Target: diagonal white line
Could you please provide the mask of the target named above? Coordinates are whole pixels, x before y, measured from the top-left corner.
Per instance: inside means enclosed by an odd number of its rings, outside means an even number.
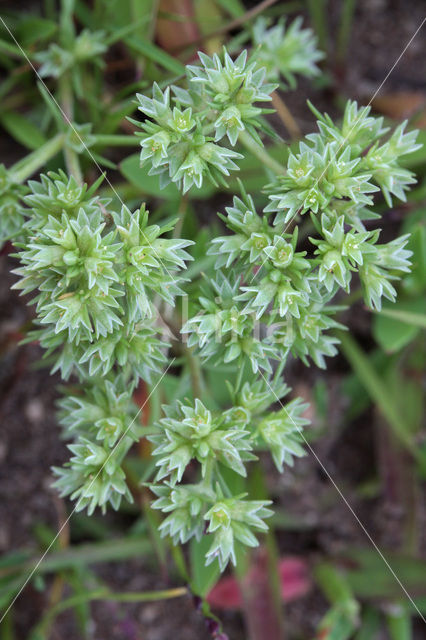
[[[27,577],[25,581],[7,608],[0,620],[0,624],[5,618],[17,599],[33,576],[56,541],[76,511],[78,502],[60,528],[55,536],[40,558]],[[176,358],[173,358],[168,365],[142,405],[112,450],[97,473],[92,479],[88,487],[89,490],[96,480],[109,460],[113,455],[142,411],[152,395],[172,365]]]
[[[258,371],[281,406],[286,412],[289,418],[301,436],[306,445],[347,507],[368,539],[410,602],[413,606],[424,623],[426,624],[426,619],[421,612],[407,590],[382,552],[342,492],[314,450],[306,439],[302,431],[295,423],[277,396],[269,383],[263,375],[261,371]],[[425,17],[408,42],[369,101],[367,107],[371,104],[401,59],[412,42],[426,22],[426,17]],[[338,148],[336,155],[348,139],[354,129],[358,123],[359,119],[357,119],[347,135]],[[333,160],[335,156],[329,162],[315,184],[316,187],[322,178]],[[283,235],[298,214],[296,213],[288,222],[281,235]],[[266,258],[263,262],[258,271],[254,273],[250,283],[251,284],[256,276],[261,270],[268,258]]]
[[[379,555],[425,624],[426,620],[410,595],[381,551],[337,485],[305,437],[302,431],[295,423],[263,374],[259,372],[278,402],[285,411],[304,441],[306,445],[321,467]],[[114,187],[84,142],[72,123],[54,97],[25,52],[1,16],[2,23],[22,53],[35,74],[47,91],[64,118],[84,147],[92,160],[101,173],[104,173],[108,184],[120,202],[124,207],[124,203]],[[67,519],[61,527],[57,534],[32,570],[19,591],[0,620],[1,623],[15,602],[38,568],[68,522],[76,510],[75,506]],[[89,488],[97,478],[112,455],[135,421],[153,393],[164,377],[176,358],[173,358],[130,424],[90,484]],[[372,97],[367,105],[369,106],[385,83],[416,36],[426,21],[425,17]],[[355,123],[339,147],[337,153],[347,140],[358,122]],[[316,185],[324,175],[332,161],[332,159],[317,180]],[[297,215],[297,212],[290,220],[282,233],[284,233]],[[175,281],[173,277],[164,265],[163,265],[169,276]],[[257,274],[253,274],[252,282]],[[157,252],[147,240],[152,249]],[[265,265],[266,259],[261,266]],[[159,257],[159,262],[163,264]]]
[[[405,46],[403,50],[396,60],[375,92],[365,107],[365,108],[369,107],[398,64],[408,48],[415,38],[425,23],[426,21],[426,16]],[[316,187],[327,171],[331,163],[336,159],[337,155],[343,146],[347,141],[360,120],[362,115],[362,110],[359,117],[355,121],[353,126],[338,148],[335,155],[330,160],[312,188]],[[297,211],[290,219],[279,237],[283,237],[283,236],[298,214]],[[251,285],[253,281],[264,265],[268,260],[267,256],[258,269],[253,275],[249,284]]]
[[[19,43],[6,23],[4,19],[0,16],[0,19],[2,23],[30,66],[36,76],[45,89],[63,117],[64,121],[68,124],[81,143],[100,173],[105,175],[105,180],[123,207],[125,205],[119,194],[109,179],[105,170],[102,169],[74,126],[72,122],[52,93],[38,72],[25,51]],[[177,285],[177,281],[170,272],[161,259],[158,253],[150,242],[147,236],[143,234],[148,244],[155,254],[157,258],[171,279],[173,283]]]
[[[314,457],[341,498],[380,557],[394,578],[397,582],[412,605],[424,623],[426,624],[426,619],[407,590],[382,552],[344,495],[320,459],[315,451],[305,437],[303,431],[295,422],[261,371],[259,370],[260,374],[270,390],[297,430],[310,452]]]

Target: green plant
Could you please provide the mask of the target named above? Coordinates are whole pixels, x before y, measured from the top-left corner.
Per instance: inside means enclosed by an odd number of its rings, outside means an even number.
[[[272,513],[261,503],[234,494],[220,472],[223,465],[246,477],[246,465],[260,448],[270,450],[279,470],[303,453],[304,403],[296,398],[275,413],[267,408],[287,392],[271,373],[274,359],[284,364],[289,353],[325,367],[324,356],[335,355],[337,339],[326,331],[339,325],[333,317],[338,309],[330,303],[341,288],[348,294],[354,274],[359,275],[367,305],[380,309],[382,297],[395,300],[394,280],[409,267],[408,235],[379,245],[379,230],[367,231],[362,221],[374,217],[371,194],[380,188],[390,204],[392,195],[403,199],[406,188],[415,181],[411,172],[397,164],[400,157],[417,149],[414,132],[405,134],[403,124],[383,143],[383,121],[349,101],[340,127],[317,112],[319,133],[309,135],[289,157],[284,176],[275,178],[268,188],[270,202],[261,216],[245,189],[222,218],[232,234],[213,238],[209,253],[217,256],[217,272],[200,298],[194,292],[189,303],[193,314],[182,327],[190,348],[196,347],[202,359],[239,367],[241,376],[228,384],[231,409],[214,414],[196,397],[193,403],[164,407],[166,414],[150,438],[155,445],[153,456],[159,469],[152,489],[159,497],[153,506],[169,514],[160,529],[182,542],[205,533],[213,539],[205,561],[218,557],[222,570],[235,555],[235,542],[251,546],[258,544],[252,532],[267,529],[263,519]],[[180,273],[190,256],[185,250],[192,241],[163,238],[176,224],[151,225],[145,208],[131,212],[126,206],[117,211],[95,193],[97,185],[88,190],[61,172],[28,183],[30,193],[23,197],[29,214],[16,273],[21,278],[15,286],[26,293],[34,292],[38,327],[29,337],[38,339],[63,376],[77,375],[83,386],[61,403],[61,422],[76,442],[69,447],[73,457],[63,469],[56,469],[58,490],[76,500],[76,509],[112,506],[117,509],[123,496],[131,500],[121,463],[134,442],[144,433],[136,423],[131,393],[140,378],[149,382],[167,359],[167,346],[161,339],[156,306],[160,300],[172,306],[185,289]],[[150,172],[177,183],[183,192],[200,187],[205,177],[215,182],[236,168],[240,155],[222,144],[225,135],[233,147],[243,132],[261,144],[262,110],[253,104],[267,99],[273,87],[266,83],[266,71],[244,52],[234,62],[225,51],[224,63],[200,53],[201,64],[188,66],[187,88],[173,87],[162,91],[154,84],[152,99],[138,94],[139,110],[146,116],[141,137],[141,166],[150,165]],[[307,212],[311,216],[313,250],[298,251],[299,222]],[[201,475],[199,483],[181,483],[190,461],[199,461]],[[246,366],[259,378],[242,384]],[[291,234],[287,226],[297,223]]]
[[[408,227],[400,237],[384,241],[377,225],[386,212],[375,196],[382,195],[389,209],[395,200],[404,201],[415,179],[404,157],[419,150],[416,134],[403,123],[392,131],[367,108],[349,100],[339,123],[310,106],[319,128],[289,149],[268,120],[270,99],[277,88],[295,87],[298,74],[311,78],[319,74],[317,63],[322,58],[311,30],[301,28],[301,20],[272,26],[261,16],[249,32],[253,47],[233,55],[226,49],[211,56],[199,52],[199,61],[186,66],[154,47],[131,39],[132,28],[120,25],[116,32],[101,20],[77,32],[72,24],[72,2],[66,2],[56,40],[44,43],[34,58],[71,126],[65,125],[45,85],[40,89],[48,111],[46,139],[21,162],[0,172],[0,228],[2,241],[13,240],[18,261],[16,289],[32,296],[36,319],[24,340],[42,345],[45,362],[66,381],[58,405],[58,419],[70,451],[69,461],[54,469],[56,489],[73,500],[75,511],[118,509],[140,491],[150,496],[147,523],[175,544],[191,543],[207,568],[219,574],[230,564],[239,565],[247,548],[256,547],[274,512],[271,499],[254,490],[250,478],[258,460],[270,456],[279,474],[306,452],[308,404],[282,381],[286,366],[293,359],[325,369],[328,358],[337,355],[344,327],[341,313],[359,295],[379,319],[410,313],[390,306],[397,297],[396,282],[412,268],[413,240]],[[145,82],[121,90],[123,100],[104,105],[100,74],[108,47],[120,39],[146,63],[152,91]],[[134,146],[141,151],[121,162],[121,174],[132,173],[131,183],[105,184],[103,175],[90,186],[82,180],[91,161],[116,169],[109,148]],[[327,567],[321,581],[337,583],[332,612],[323,622],[343,618],[351,634],[356,625],[359,604]],[[363,371],[367,387],[399,434],[403,428],[375,375],[343,337],[342,352],[352,355],[353,368]],[[201,199],[223,189],[229,202],[215,221],[203,224]],[[135,127],[135,135],[116,134],[117,123],[127,117]],[[135,444],[143,441],[149,454],[135,464]],[[99,80],[89,101],[84,96],[93,74]],[[257,176],[262,174],[262,190],[246,174],[247,164]],[[400,438],[411,452],[416,448],[412,436],[405,432]],[[153,195],[149,209],[140,201]],[[410,278],[416,279],[417,258]],[[41,169],[39,179],[27,179]]]

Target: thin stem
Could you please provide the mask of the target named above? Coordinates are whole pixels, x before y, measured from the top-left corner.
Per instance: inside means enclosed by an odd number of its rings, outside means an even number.
[[[74,104],[71,80],[70,76],[66,73],[61,76],[58,83],[59,97],[62,110],[65,115],[65,120],[69,127],[71,128],[73,120]],[[73,148],[66,144],[64,145],[64,154],[67,170],[76,180],[79,184],[83,182],[83,176],[81,171],[78,153]]]
[[[344,0],[342,4],[340,22],[337,40],[337,57],[340,61],[344,61],[346,57],[348,49],[351,31],[356,5],[356,0]]]
[[[261,163],[271,169],[275,174],[280,175],[284,175],[284,169],[282,165],[278,162],[272,158],[265,148],[261,147],[258,143],[256,143],[246,131],[242,131],[239,135],[239,141],[252,153],[261,161]]]
[[[272,104],[281,120],[289,133],[292,140],[296,140],[301,138],[302,134],[298,124],[287,106],[284,101],[278,93],[275,91],[271,94],[272,100]]]
[[[206,463],[206,469],[205,474],[203,480],[203,484],[209,489],[212,485],[212,481],[213,471],[215,464],[215,460],[211,457]]]
[[[273,380],[274,384],[279,378],[282,374],[286,364],[286,358],[282,358],[279,363],[276,369],[274,375]]]
[[[136,593],[113,593],[105,589],[101,589],[67,598],[51,609],[48,612],[36,629],[41,632],[46,626],[62,612],[83,603],[99,600],[121,602],[148,602],[171,599],[187,595],[188,591],[186,587],[179,587],[173,589]]]
[[[323,51],[327,51],[328,47],[328,21],[328,0],[307,0],[310,17],[314,27],[314,29],[318,38],[319,46]]]
[[[178,218],[177,222],[173,231],[173,238],[180,238],[181,233],[184,221],[188,208],[188,195],[182,195],[178,209]]]
[[[94,136],[94,144],[98,146],[126,146],[124,147],[131,146],[129,147],[136,146],[136,147],[140,146],[140,139],[133,135],[109,134],[99,134]]]
[[[232,493],[221,473],[217,465],[216,468],[216,475],[220,486],[222,490],[225,497],[230,498],[232,497]]]
[[[237,376],[236,383],[235,391],[238,392],[240,389],[244,371],[244,362],[242,362],[239,368]]]
[[[221,27],[199,37],[191,41],[177,47],[172,48],[170,52],[175,53],[189,47],[194,47],[199,45],[206,41],[226,33],[239,27],[255,17],[277,2],[277,0],[263,0],[263,1],[239,17],[233,20]]]
[[[23,183],[34,173],[39,170],[64,147],[64,134],[61,133],[56,136],[15,164],[10,169],[13,181],[17,183]]]
[[[192,349],[188,347],[184,344],[182,344],[183,350],[187,359],[190,372],[191,382],[194,399],[202,397],[203,391],[203,382],[201,369],[198,357],[193,353]]]

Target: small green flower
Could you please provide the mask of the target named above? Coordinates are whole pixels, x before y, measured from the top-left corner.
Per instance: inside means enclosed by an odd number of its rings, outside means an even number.
[[[176,107],[173,110],[173,119],[171,125],[176,132],[180,134],[189,132],[196,126],[196,122],[192,115],[192,109],[189,107],[183,111],[182,111]]]
[[[89,433],[111,449],[124,434],[136,442],[138,438],[138,424],[136,420],[137,411],[132,402],[132,389],[125,389],[125,380],[118,375],[113,381],[106,380],[91,387],[82,387],[79,393],[68,395],[59,402],[60,411],[59,415],[60,423],[66,430],[68,436],[83,435]]]
[[[268,528],[263,519],[272,516],[272,510],[265,508],[272,502],[266,501],[244,500],[245,495],[236,497],[224,499],[217,503],[203,516],[208,523],[207,533],[213,534],[213,542],[206,555],[206,565],[210,564],[217,558],[222,572],[230,561],[236,566],[235,543],[239,542],[245,546],[254,547],[258,546],[258,542],[252,531],[266,532]]]
[[[241,118],[241,112],[237,106],[231,106],[224,110],[214,124],[216,133],[215,138],[216,141],[221,140],[226,134],[230,142],[235,147],[239,133],[245,129],[245,127]]]
[[[304,455],[305,452],[301,444],[304,440],[302,428],[310,422],[302,415],[308,406],[307,404],[303,404],[299,397],[286,405],[280,411],[266,415],[260,422],[257,428],[257,432],[262,441],[271,452],[273,458],[278,470],[282,472],[285,464],[293,467],[293,456],[299,457]]]
[[[200,400],[196,399],[194,406],[189,406],[178,403],[176,411],[168,413],[167,417],[162,419],[159,424],[159,432],[149,438],[156,446],[152,454],[157,458],[156,465],[160,467],[156,477],[157,481],[165,477],[170,476],[172,484],[180,482],[187,466],[191,460],[196,459],[201,466],[202,477],[204,477],[211,461],[216,460],[231,468],[242,476],[247,475],[243,462],[256,458],[250,453],[251,445],[247,438],[248,432],[239,428],[229,427],[221,417],[216,417],[204,406]]]
[[[102,31],[90,31],[85,29],[71,42],[68,48],[61,47],[55,43],[50,44],[47,50],[35,54],[36,61],[40,64],[39,73],[41,77],[50,77],[59,78],[66,72],[78,65],[90,62],[101,66],[101,55],[108,49],[104,43],[106,34]]]
[[[124,442],[125,447],[117,448],[111,452],[88,439],[80,437],[76,444],[69,445],[70,451],[74,454],[66,465],[61,468],[52,468],[58,478],[54,484],[62,496],[70,495],[72,500],[76,500],[75,510],[80,511],[87,508],[90,516],[99,505],[104,513],[109,503],[117,511],[124,496],[131,503],[133,499],[125,481],[125,474],[119,461],[123,454],[123,449],[130,446],[132,441]]]
[[[317,48],[317,39],[311,29],[301,29],[302,18],[295,19],[287,29],[283,20],[272,28],[267,29],[267,21],[260,16],[255,23],[253,29],[253,45],[258,48],[257,59],[260,65],[266,67],[268,80],[277,81],[282,75],[292,89],[296,87],[295,75],[302,75],[308,77],[319,75],[319,69],[315,64],[325,56]]]
[[[377,310],[381,310],[381,300],[383,296],[393,302],[396,300],[396,291],[391,282],[399,279],[401,274],[410,270],[410,263],[409,258],[413,255],[411,251],[404,249],[410,237],[406,235],[396,239],[385,245],[376,245],[376,253],[372,256],[365,263],[359,270],[360,278],[366,303],[372,308]]]
[[[198,345],[202,358],[206,360],[213,359],[216,363],[221,361],[228,363],[238,359],[241,363],[248,359],[255,374],[260,369],[270,372],[272,368],[268,359],[278,357],[273,347],[258,338],[255,332],[255,320],[254,313],[249,313],[244,309],[239,309],[235,304],[235,300],[239,300],[239,281],[232,272],[227,276],[219,271],[215,281],[211,281],[213,291],[206,292],[206,296],[202,296],[199,300],[201,307],[200,312],[189,319],[182,328],[181,332],[188,335],[188,347]],[[217,295],[213,301],[214,293]]]
[[[215,494],[203,484],[196,485],[192,484],[177,486],[166,482],[160,485],[150,485],[150,488],[158,498],[152,504],[153,509],[159,509],[168,515],[160,525],[159,530],[162,536],[170,536],[175,544],[187,542],[190,538],[195,537],[198,541],[202,537],[204,530],[203,514],[205,513],[207,506],[215,500]]]
[[[140,157],[141,165],[142,167],[146,160],[151,159],[153,167],[157,167],[167,160],[168,154],[168,148],[171,142],[171,138],[168,132],[160,129],[159,131],[150,136],[142,139],[141,142],[142,151]]]
[[[258,319],[262,317],[267,311],[271,304],[272,311],[282,317],[288,313],[297,318],[300,317],[301,310],[308,305],[309,301],[310,284],[308,280],[299,275],[297,283],[298,288],[294,287],[295,283],[284,273],[277,269],[273,269],[266,274],[263,278],[249,286],[241,286],[242,293],[238,296],[238,300],[246,302],[246,312],[253,311]]]

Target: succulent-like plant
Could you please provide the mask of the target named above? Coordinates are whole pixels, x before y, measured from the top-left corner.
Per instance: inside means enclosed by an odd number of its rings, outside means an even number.
[[[38,339],[54,369],[67,379],[74,375],[79,383],[60,400],[60,422],[72,442],[70,462],[56,471],[58,490],[76,500],[76,509],[117,508],[123,498],[131,499],[124,467],[125,456],[141,435],[148,435],[156,471],[149,486],[156,498],[152,505],[166,514],[159,531],[180,543],[207,535],[211,542],[205,558],[207,565],[217,559],[221,570],[236,559],[236,547],[257,545],[256,534],[267,530],[268,500],[256,500],[235,488],[235,477],[245,478],[251,463],[267,451],[281,472],[303,453],[306,404],[297,396],[281,401],[290,391],[280,378],[289,355],[325,368],[326,358],[337,354],[338,340],[333,330],[342,327],[337,315],[358,278],[366,305],[379,310],[383,299],[395,300],[394,281],[411,268],[406,236],[382,243],[379,229],[366,229],[365,221],[381,218],[374,210],[374,194],[381,191],[389,205],[395,197],[403,200],[415,177],[398,162],[402,156],[417,150],[416,133],[400,125],[390,136],[381,119],[373,117],[368,109],[349,101],[340,125],[311,107],[318,119],[318,132],[305,137],[283,162],[267,163],[278,170],[265,189],[269,202],[261,212],[244,187],[220,216],[227,231],[210,239],[207,254],[215,257],[215,267],[207,270],[203,287],[188,286],[183,276],[192,241],[181,239],[177,220],[153,221],[146,208],[118,207],[98,194],[100,180],[89,188],[61,171],[44,175],[23,189],[0,170],[0,210],[4,235],[12,234],[26,220],[16,244],[19,265],[15,288],[33,296],[36,312],[35,327],[27,339]],[[147,169],[165,185],[171,181],[184,193],[197,191],[205,180],[226,184],[248,147],[261,158],[268,158],[261,135],[272,132],[264,117],[270,110],[264,108],[281,77],[292,87],[297,73],[310,77],[318,73],[316,63],[321,59],[313,35],[297,21],[287,28],[281,23],[270,29],[261,18],[254,27],[253,52],[243,51],[234,61],[225,49],[223,56],[199,54],[199,63],[189,65],[180,86],[154,87],[149,95],[138,94],[141,175]],[[192,366],[192,377],[198,377],[199,358],[203,366],[223,367],[230,393],[226,407],[197,379],[191,398],[174,396],[154,425],[142,429],[132,395],[141,380],[152,385],[171,363],[171,348],[162,332],[169,321],[175,331],[182,309],[173,315],[173,304],[188,291],[190,314],[180,326],[183,344],[175,348]],[[102,34],[83,32],[61,48],[54,46],[39,55],[42,75],[60,76],[77,69],[103,51]],[[17,219],[5,212],[8,206],[20,211]]]

